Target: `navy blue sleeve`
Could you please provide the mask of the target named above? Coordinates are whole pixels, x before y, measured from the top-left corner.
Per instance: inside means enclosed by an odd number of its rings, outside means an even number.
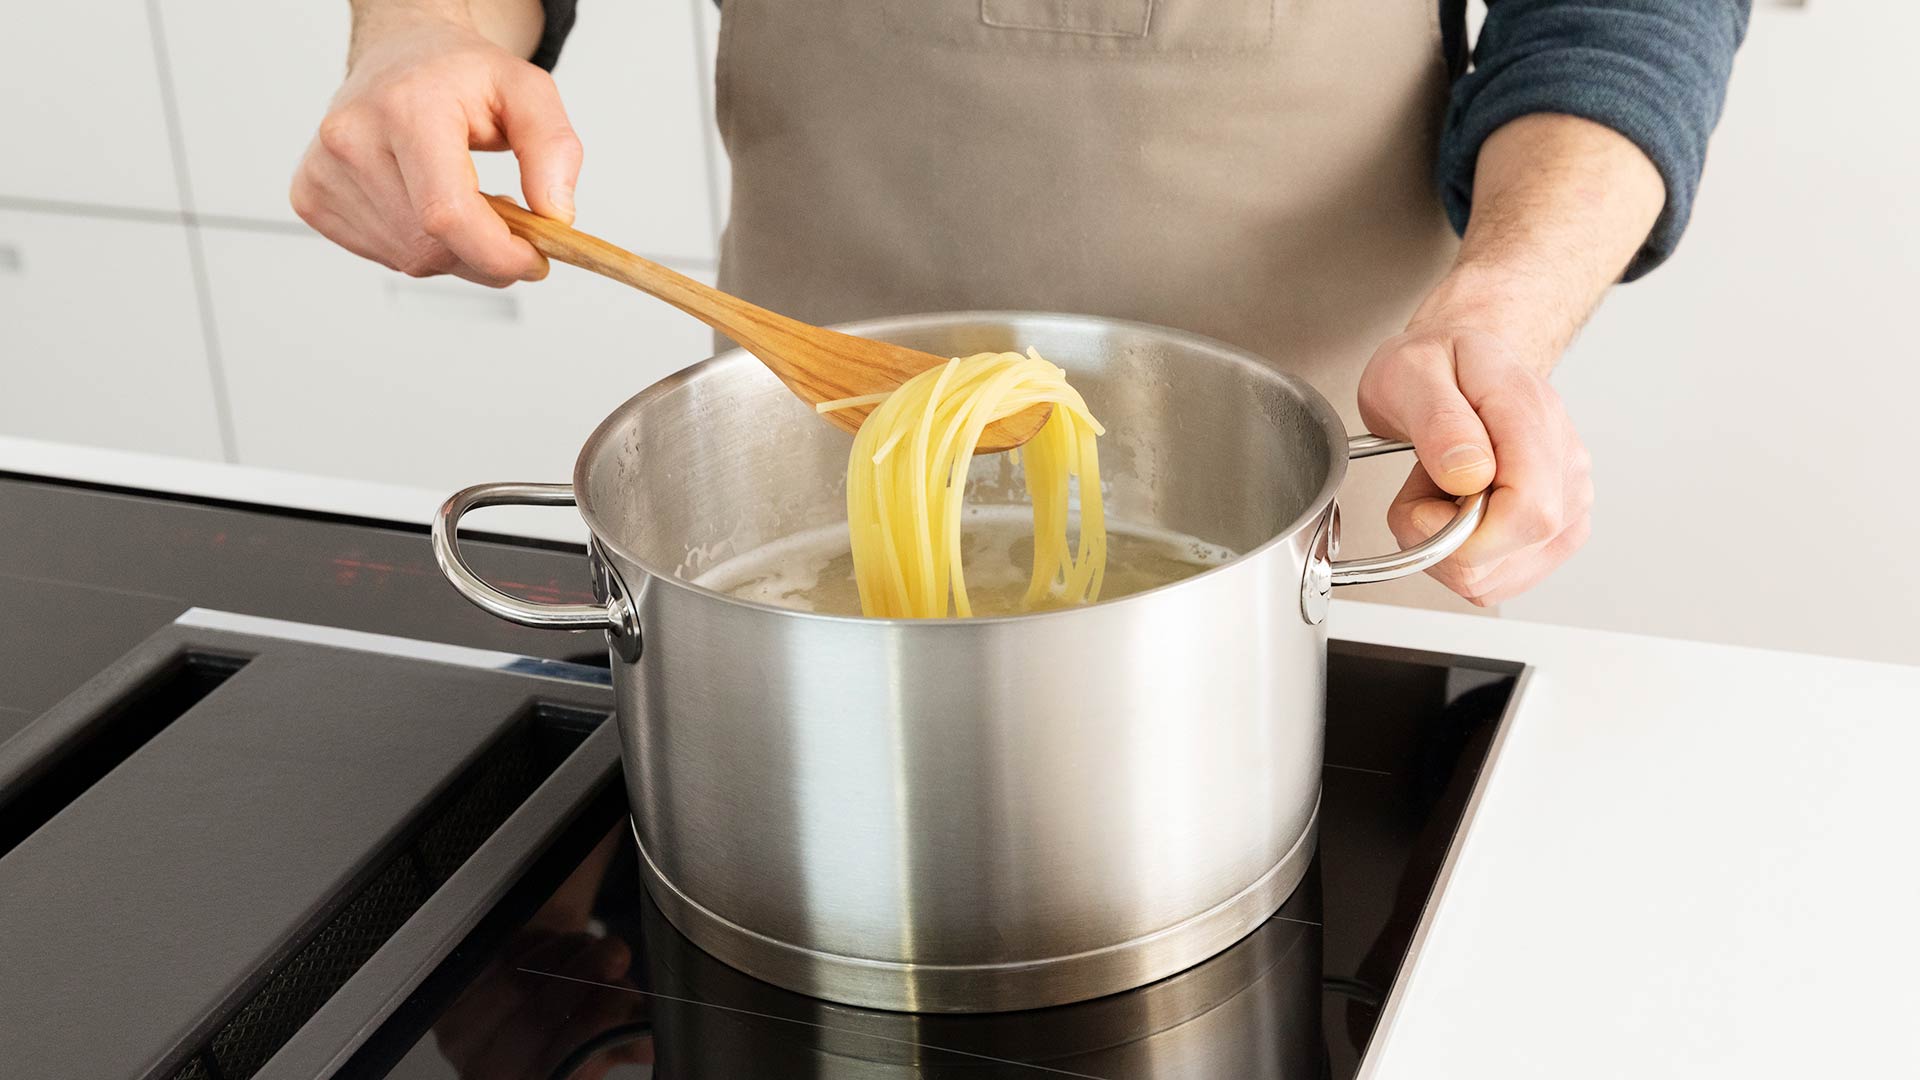
[[[556,64],[564,42],[573,29],[576,18],[576,0],[542,0],[545,22],[543,35],[529,61],[550,72]]]
[[[1489,135],[1507,122],[1531,113],[1569,113],[1607,126],[1633,141],[1652,161],[1665,181],[1667,203],[1644,245],[1626,270],[1624,281],[1643,275],[1670,255],[1686,225],[1705,161],[1708,138],[1720,116],[1735,51],[1746,31],[1752,0],[1488,0],[1488,14],[1474,53],[1474,66],[1455,78],[1440,148],[1437,182],[1455,230],[1464,232],[1471,209],[1474,171],[1480,147]],[[1464,68],[1462,46],[1455,64]]]

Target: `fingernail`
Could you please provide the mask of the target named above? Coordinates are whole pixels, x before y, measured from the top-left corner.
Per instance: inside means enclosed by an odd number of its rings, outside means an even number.
[[[1414,524],[1428,537],[1435,535],[1451,520],[1451,515],[1437,507],[1428,506],[1417,509],[1413,515]]]
[[[1441,455],[1439,462],[1443,473],[1464,473],[1482,468],[1489,464],[1491,460],[1484,449],[1475,444],[1463,444],[1454,447]]]
[[[549,189],[548,195],[553,206],[562,214],[562,218],[566,223],[571,224],[575,217],[574,191],[572,187],[564,185],[557,185]]]

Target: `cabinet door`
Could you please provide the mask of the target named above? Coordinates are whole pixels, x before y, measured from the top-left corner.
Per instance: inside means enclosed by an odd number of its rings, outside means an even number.
[[[183,225],[0,210],[0,432],[11,435],[213,459],[222,455],[213,391]]]
[[[587,152],[577,196],[581,226],[649,255],[706,264],[714,259],[713,210],[699,92],[696,32],[687,0],[647,0],[641,2],[585,4],[556,71],[556,80]],[[348,35],[348,5],[304,0],[162,0],[169,57],[178,89],[184,146],[197,209],[204,214],[295,222],[287,201],[288,180],[341,80]],[[483,188],[520,197],[517,168],[509,154],[480,154],[479,172]]]
[[[344,75],[350,23],[349,4],[296,0],[160,0],[162,35],[177,98],[182,146],[197,213],[298,223],[288,203],[288,187],[296,165]]]
[[[317,238],[209,229],[205,235],[212,299],[230,386],[240,459],[243,463],[446,489],[486,480],[568,480],[576,453],[595,425],[619,403],[662,376],[712,353],[708,328],[667,305],[575,268],[556,265],[550,280],[495,291],[454,279],[414,280],[358,259]]]
[[[154,44],[145,5],[139,0],[112,0],[94,3],[9,3],[0,35],[7,43],[0,67],[0,196],[177,211],[180,207]]]
[[[716,258],[715,221],[701,88],[698,33],[690,6],[680,0],[646,0],[639,2],[581,4],[580,18],[557,64],[555,78],[586,150],[578,197],[580,225],[643,253],[694,265],[711,266]],[[505,186],[518,195],[516,171]]]

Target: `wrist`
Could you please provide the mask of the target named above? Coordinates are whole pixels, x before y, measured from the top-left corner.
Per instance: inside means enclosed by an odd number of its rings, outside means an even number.
[[[1549,277],[1511,266],[1465,261],[1459,264],[1429,293],[1408,324],[1409,332],[1445,334],[1469,328],[1505,341],[1516,356],[1543,375],[1549,372],[1577,330],[1588,305],[1582,299],[1571,298]]]
[[[525,59],[532,57],[538,48],[546,31],[547,15],[545,4],[540,0],[468,0],[467,6],[472,26],[479,34],[518,58]]]
[[[355,0],[347,67],[351,71],[364,55],[384,42],[416,33],[423,29],[452,28],[473,33],[475,26],[468,4],[460,0]]]
[[[1409,330],[1435,334],[1462,329],[1480,330],[1501,339],[1516,356],[1543,374],[1548,371],[1647,236],[1664,203],[1665,189],[1658,172],[1634,143],[1602,125],[1564,114],[1531,114],[1500,127],[1482,145],[1474,176],[1474,207],[1457,263],[1416,312]]]

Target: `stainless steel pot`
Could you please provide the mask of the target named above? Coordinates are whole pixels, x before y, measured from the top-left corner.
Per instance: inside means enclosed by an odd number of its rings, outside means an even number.
[[[1245,553],[1230,563],[1169,586],[1089,607],[1014,617],[913,621],[802,613],[731,599],[688,581],[722,558],[843,519],[847,434],[821,422],[751,355],[729,351],[655,384],[622,405],[588,439],[568,485],[488,484],[458,492],[441,510],[433,532],[440,568],[469,599],[498,616],[527,626],[606,631],[611,642],[626,774],[647,885],[668,918],[704,950],[772,984],[835,1001],[901,1011],[1001,1011],[1082,1000],[1142,985],[1220,952],[1272,914],[1299,881],[1314,850],[1322,751],[1326,601],[1330,587],[1417,573],[1455,550],[1480,520],[1482,496],[1471,497],[1441,534],[1407,552],[1333,563],[1334,500],[1349,457],[1404,448],[1367,435],[1350,443],[1335,412],[1310,386],[1218,341],[1151,326],[1078,316],[977,312],[880,319],[844,328],[946,356],[1033,346],[1064,368],[1105,425],[1101,474],[1111,518],[1185,533]],[[483,582],[462,561],[453,538],[462,514],[480,505],[576,503],[591,532],[597,605],[554,606],[517,599]],[[1012,501],[1013,468],[1004,455],[979,459],[970,480],[974,502]]]

